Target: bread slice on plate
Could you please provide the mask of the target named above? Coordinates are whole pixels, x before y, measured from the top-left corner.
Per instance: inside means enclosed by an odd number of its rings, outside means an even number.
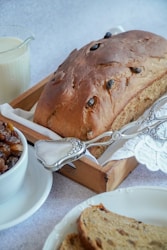
[[[120,215],[119,215],[108,210],[101,204],[95,206],[91,206],[83,210],[78,220],[78,229],[80,238],[85,249],[91,249],[108,250],[112,249],[117,250],[128,249],[143,249],[141,250],[150,249],[156,249],[154,250],[163,249],[167,249],[167,227],[163,227],[152,225],[146,224],[140,221]]]

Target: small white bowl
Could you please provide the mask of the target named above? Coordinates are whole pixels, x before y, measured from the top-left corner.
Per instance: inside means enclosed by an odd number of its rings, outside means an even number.
[[[15,128],[14,127],[15,130],[18,134],[22,142],[23,146],[23,151],[19,159],[13,167],[4,173],[0,175],[0,204],[4,203],[5,202],[17,193],[21,187],[24,181],[25,176],[28,164],[28,146],[27,141],[25,137],[22,132]]]

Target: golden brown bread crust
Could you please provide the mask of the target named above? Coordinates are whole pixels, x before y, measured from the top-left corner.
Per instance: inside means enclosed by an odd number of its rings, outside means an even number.
[[[85,140],[91,139],[103,132],[112,129],[119,129],[126,123],[139,117],[144,111],[148,107],[167,90],[167,74],[167,40],[157,35],[144,31],[134,30],[119,34],[110,38],[91,42],[79,50],[74,50],[53,75],[51,79],[46,86],[39,100],[34,117],[34,121],[54,131],[63,137],[73,136]],[[98,49],[93,49],[95,44]]]

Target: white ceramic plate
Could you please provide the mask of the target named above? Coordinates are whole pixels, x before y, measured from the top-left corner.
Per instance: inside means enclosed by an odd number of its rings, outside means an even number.
[[[49,236],[44,245],[43,250],[56,250],[67,233],[76,231],[76,221],[78,217],[82,210],[90,205],[94,205],[96,204],[103,203],[106,207],[114,212],[127,216],[135,218],[146,223],[158,225],[162,225],[167,226],[167,188],[149,187],[130,187],[132,188],[119,189],[114,191],[102,193],[91,198],[78,205],[67,214],[60,223],[56,225],[54,229]]]
[[[28,146],[29,154],[29,160],[26,179],[21,190],[13,197],[7,202],[0,205],[0,230],[3,230],[13,226],[23,221],[29,217],[37,211],[42,205],[45,201],[49,194],[52,186],[52,179],[53,181],[52,173],[45,169],[37,160],[35,156],[33,146]]]

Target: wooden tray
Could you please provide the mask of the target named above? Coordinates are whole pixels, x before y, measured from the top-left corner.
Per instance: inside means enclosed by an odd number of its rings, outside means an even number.
[[[74,162],[76,169],[72,168],[67,165],[62,168],[59,172],[65,176],[89,188],[98,193],[112,190],[116,188],[128,175],[138,164],[134,157],[118,161],[111,161],[102,167],[83,156],[81,159]],[[20,108],[29,111],[34,105],[38,100],[41,93],[50,76],[49,76],[25,92],[17,98],[13,100],[10,104],[13,108]],[[40,139],[47,139],[47,137],[28,128],[16,122],[6,118],[0,114],[0,119],[4,121],[8,121],[12,122],[14,126],[22,131],[26,137],[29,142],[33,144],[36,141]]]

